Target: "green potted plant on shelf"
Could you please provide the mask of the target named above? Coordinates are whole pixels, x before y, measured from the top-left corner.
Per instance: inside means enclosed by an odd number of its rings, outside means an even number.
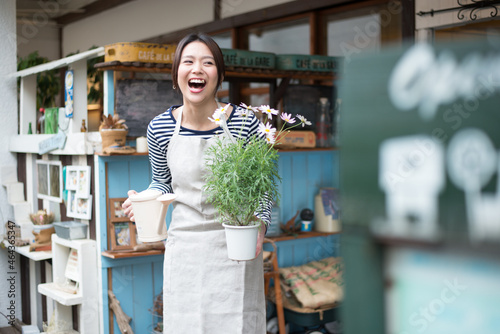
[[[36,91],[36,113],[40,113],[35,118],[39,120],[36,128],[38,133],[45,133],[45,125],[43,120],[54,121],[52,108],[56,107],[56,100],[61,88],[59,76],[59,70],[51,70],[38,73],[37,72],[36,79],[37,84]],[[18,71],[49,62],[48,58],[40,56],[37,50],[24,57],[18,57],[17,71]],[[49,116],[44,113],[48,110],[50,110],[50,114]],[[18,92],[20,89],[20,80],[18,80]]]
[[[298,122],[290,114],[282,113],[265,105],[257,108],[242,104],[243,109],[236,111],[242,116],[247,117],[252,113],[262,113],[264,121],[259,124],[259,134],[247,139],[235,139],[225,140],[220,137],[207,150],[206,164],[208,172],[206,178],[206,184],[204,188],[208,201],[214,205],[220,220],[226,230],[226,235],[229,257],[236,260],[247,260],[254,257],[258,231],[261,224],[257,221],[255,214],[262,211],[266,201],[279,202],[279,194],[278,187],[281,180],[277,167],[278,154],[275,146],[280,143],[280,138],[293,127],[312,124],[303,117],[297,114]],[[226,114],[224,108],[218,108],[210,119],[215,123],[221,124]],[[269,121],[273,115],[279,115],[284,122],[279,132]],[[286,124],[290,125],[288,130],[283,130]],[[249,249],[245,249],[247,244]]]
[[[41,108],[56,107],[56,98],[60,91],[60,87],[59,70],[51,70],[38,73],[37,76],[37,84],[36,107],[38,111]],[[48,58],[40,56],[37,50],[24,57],[18,57],[17,71],[18,71],[49,62]]]
[[[104,56],[100,56],[93,58],[87,60],[87,79],[89,87],[87,97],[87,103],[90,104],[94,103],[102,105],[103,93],[103,71],[99,71],[94,65],[104,61]],[[89,50],[97,48],[99,46],[92,46]]]

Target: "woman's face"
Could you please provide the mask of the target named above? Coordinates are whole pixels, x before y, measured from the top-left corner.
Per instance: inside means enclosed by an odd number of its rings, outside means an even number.
[[[203,42],[195,41],[185,46],[182,52],[178,69],[178,84],[184,99],[194,104],[200,104],[204,102],[209,102],[213,101],[217,88],[218,74],[213,55],[208,47]]]

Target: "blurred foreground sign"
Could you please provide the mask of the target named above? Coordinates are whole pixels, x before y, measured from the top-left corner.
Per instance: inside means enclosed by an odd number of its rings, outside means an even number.
[[[500,47],[485,43],[431,46],[422,44],[377,55],[368,55],[346,62],[341,93],[343,109],[341,119],[341,178],[343,198],[343,220],[345,224],[369,227],[373,233],[387,237],[428,240],[461,239],[475,243],[500,241],[500,158]]]

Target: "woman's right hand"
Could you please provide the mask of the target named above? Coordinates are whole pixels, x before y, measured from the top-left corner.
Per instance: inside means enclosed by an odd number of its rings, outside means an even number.
[[[125,202],[122,205],[123,210],[124,208],[124,213],[128,216],[131,221],[134,222],[135,220],[133,211],[132,206],[131,199],[130,201],[130,196],[133,195],[137,194],[138,193],[134,190],[129,190],[127,194],[129,196]]]

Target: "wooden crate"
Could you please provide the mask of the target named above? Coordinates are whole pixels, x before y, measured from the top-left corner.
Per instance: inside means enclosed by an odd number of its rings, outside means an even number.
[[[314,131],[295,131],[291,131],[285,132],[277,138],[277,142],[282,144],[277,146],[279,148],[314,148],[316,145],[316,137]]]
[[[158,63],[164,63],[171,64],[173,61],[176,49],[176,44],[137,43],[115,43],[105,46],[105,62],[117,61],[124,62],[135,62]]]

